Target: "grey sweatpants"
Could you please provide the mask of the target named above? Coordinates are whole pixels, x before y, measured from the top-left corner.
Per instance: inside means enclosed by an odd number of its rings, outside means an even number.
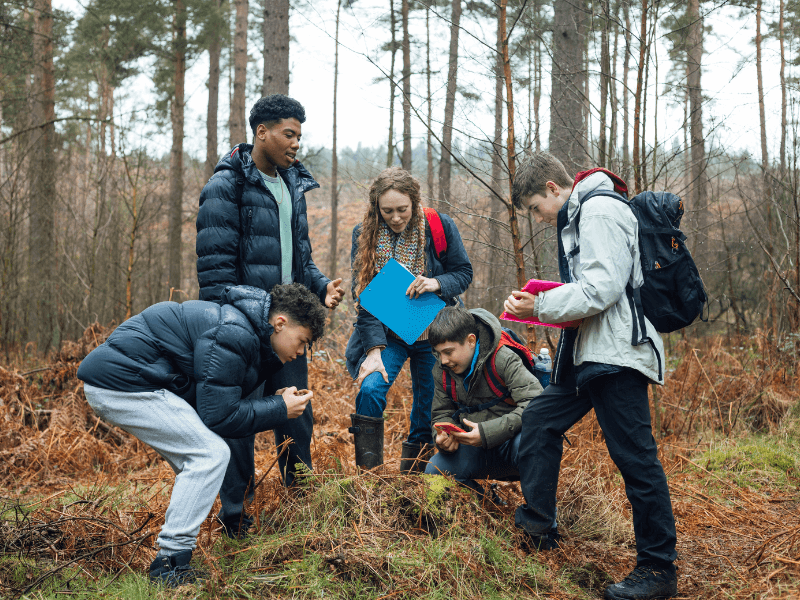
[[[121,392],[104,389],[85,384],[84,390],[89,404],[100,418],[123,429],[151,447],[169,463],[176,475],[171,497],[164,523],[157,540],[161,554],[172,554],[179,551],[195,548],[197,535],[203,522],[208,515],[221,486],[230,457],[230,450],[222,438],[205,426],[193,408],[182,398],[164,389],[153,392]]]

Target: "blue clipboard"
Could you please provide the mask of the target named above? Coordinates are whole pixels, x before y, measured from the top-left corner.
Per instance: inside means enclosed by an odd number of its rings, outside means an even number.
[[[375,276],[359,297],[360,305],[388,327],[409,345],[414,343],[423,332],[432,322],[440,310],[446,305],[435,293],[427,292],[414,299],[404,294],[415,277],[407,268],[394,259],[390,259],[384,267]]]

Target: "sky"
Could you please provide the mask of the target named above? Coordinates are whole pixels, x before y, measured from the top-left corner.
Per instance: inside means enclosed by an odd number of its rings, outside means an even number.
[[[703,76],[705,128],[713,142],[730,151],[748,151],[760,158],[759,128],[754,47],[755,17],[738,18],[739,10],[725,5],[717,9],[709,3],[703,6],[712,32],[706,36]],[[338,147],[385,146],[388,137],[389,87],[388,81],[375,81],[389,71],[389,54],[379,50],[389,39],[388,27],[378,20],[388,13],[388,1],[359,0],[348,10],[341,10],[338,107]],[[302,143],[308,148],[332,145],[335,0],[313,0],[293,8],[289,21],[293,40],[290,47],[291,79],[289,94],[305,105],[307,115]],[[465,12],[460,43],[459,86],[477,95],[478,100],[459,99],[456,108],[456,126],[466,135],[487,139],[493,130],[494,82],[492,78],[490,48],[495,34],[493,25]],[[663,29],[659,27],[648,88],[648,144],[655,139],[653,112],[658,101],[658,140],[670,149],[673,137],[682,141],[683,108],[664,95],[664,83],[669,67]],[[188,68],[186,83],[186,152],[201,160],[205,155],[208,56],[204,52]],[[443,117],[449,35],[449,8],[438,15],[431,14],[434,130],[440,132]],[[780,119],[779,54],[776,40],[764,41],[764,72],[768,132],[779,132]],[[413,14],[410,32],[417,42],[412,48],[414,106],[425,115],[424,47],[425,33],[424,12]],[[128,81],[115,95],[119,120],[132,110],[142,110],[155,99],[147,76],[141,75]],[[261,75],[261,39],[251,30],[248,51],[251,58],[248,70],[247,110],[257,98]],[[144,119],[132,137],[169,152],[171,133]],[[219,153],[230,148],[227,130],[228,104],[228,82],[224,73],[220,88]],[[527,128],[528,94],[515,86],[516,129]],[[80,15],[83,9],[77,0],[54,0],[54,6]],[[547,147],[549,100],[542,102],[542,137]],[[402,135],[402,101],[395,99],[395,136]],[[425,139],[425,126],[412,116],[412,133],[416,143]],[[777,133],[769,138],[769,152],[775,157],[779,142]],[[596,87],[589,93],[596,107],[599,103],[599,92]],[[544,73],[545,94],[549,87],[549,72]],[[764,19],[767,23],[776,17],[766,12]],[[402,58],[398,52],[397,67],[399,71]],[[628,85],[635,87],[634,73]],[[658,83],[654,71],[658,61]]]

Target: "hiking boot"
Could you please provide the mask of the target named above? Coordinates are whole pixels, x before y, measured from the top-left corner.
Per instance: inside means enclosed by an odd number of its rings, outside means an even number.
[[[662,566],[645,565],[636,567],[622,582],[614,584],[606,588],[604,598],[611,600],[647,600],[671,598],[677,594],[677,578],[676,569],[673,564]]]
[[[558,532],[557,527],[552,527],[547,533],[536,535],[525,532],[523,540],[521,544],[522,548],[530,552],[537,551],[547,551],[557,549],[562,538]]]
[[[371,469],[383,464],[384,426],[383,418],[375,418],[357,414],[350,414],[352,425],[348,430],[354,435],[355,457],[356,466],[365,469]]]
[[[192,550],[184,550],[172,555],[158,555],[150,565],[149,578],[151,583],[158,584],[163,584],[168,587],[173,588],[186,584],[190,584],[207,577],[204,572],[194,569],[189,565],[192,555]]]
[[[248,531],[254,520],[248,515],[244,515],[240,514],[231,516],[223,520],[219,519],[222,526],[223,533],[226,537],[239,540],[245,539],[248,535]]]
[[[400,467],[400,472],[403,474],[420,473],[424,472],[428,461],[435,451],[435,447],[431,444],[402,442],[402,451]]]

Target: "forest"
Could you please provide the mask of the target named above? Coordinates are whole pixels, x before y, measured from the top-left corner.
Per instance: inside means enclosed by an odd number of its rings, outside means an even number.
[[[203,584],[174,591],[151,588],[140,572],[150,562],[169,498],[172,471],[147,445],[93,415],[76,374],[81,360],[120,324],[155,303],[198,299],[196,228],[200,193],[221,157],[253,137],[246,116],[259,97],[285,93],[304,104],[308,117],[298,158],[321,185],[306,195],[313,257],[322,272],[351,289],[350,239],[364,213],[369,185],[386,166],[399,165],[420,180],[424,204],[454,219],[475,272],[463,303],[499,315],[506,297],[530,278],[558,280],[556,234],[510,202],[516,169],[528,153],[545,149],[561,159],[570,174],[600,165],[622,176],[632,192],[668,190],[683,198],[682,228],[709,298],[701,320],[665,337],[666,385],[649,387],[653,429],[671,491],[678,532],[679,598],[795,598],[800,587],[800,373],[800,3],[796,0],[493,0],[0,0],[0,504],[0,596],[12,598],[332,597],[351,598],[596,598],[629,570],[636,555],[629,502],[592,413],[569,431],[558,492],[558,519],[567,541],[556,553],[529,554],[520,549],[513,511],[523,501],[518,483],[498,483],[501,505],[479,504],[460,487],[398,473],[399,445],[408,428],[412,391],[407,368],[392,388],[385,416],[387,460],[383,470],[361,474],[355,467],[348,425],[357,389],[344,367],[344,352],[356,313],[350,293],[329,315],[326,335],[314,348],[308,376],[314,399],[313,469],[296,488],[282,488],[272,435],[259,434],[256,443],[256,534],[241,543],[223,538],[212,516],[203,523],[196,554],[211,575]],[[557,347],[559,330],[536,327],[527,331],[530,348]]]

